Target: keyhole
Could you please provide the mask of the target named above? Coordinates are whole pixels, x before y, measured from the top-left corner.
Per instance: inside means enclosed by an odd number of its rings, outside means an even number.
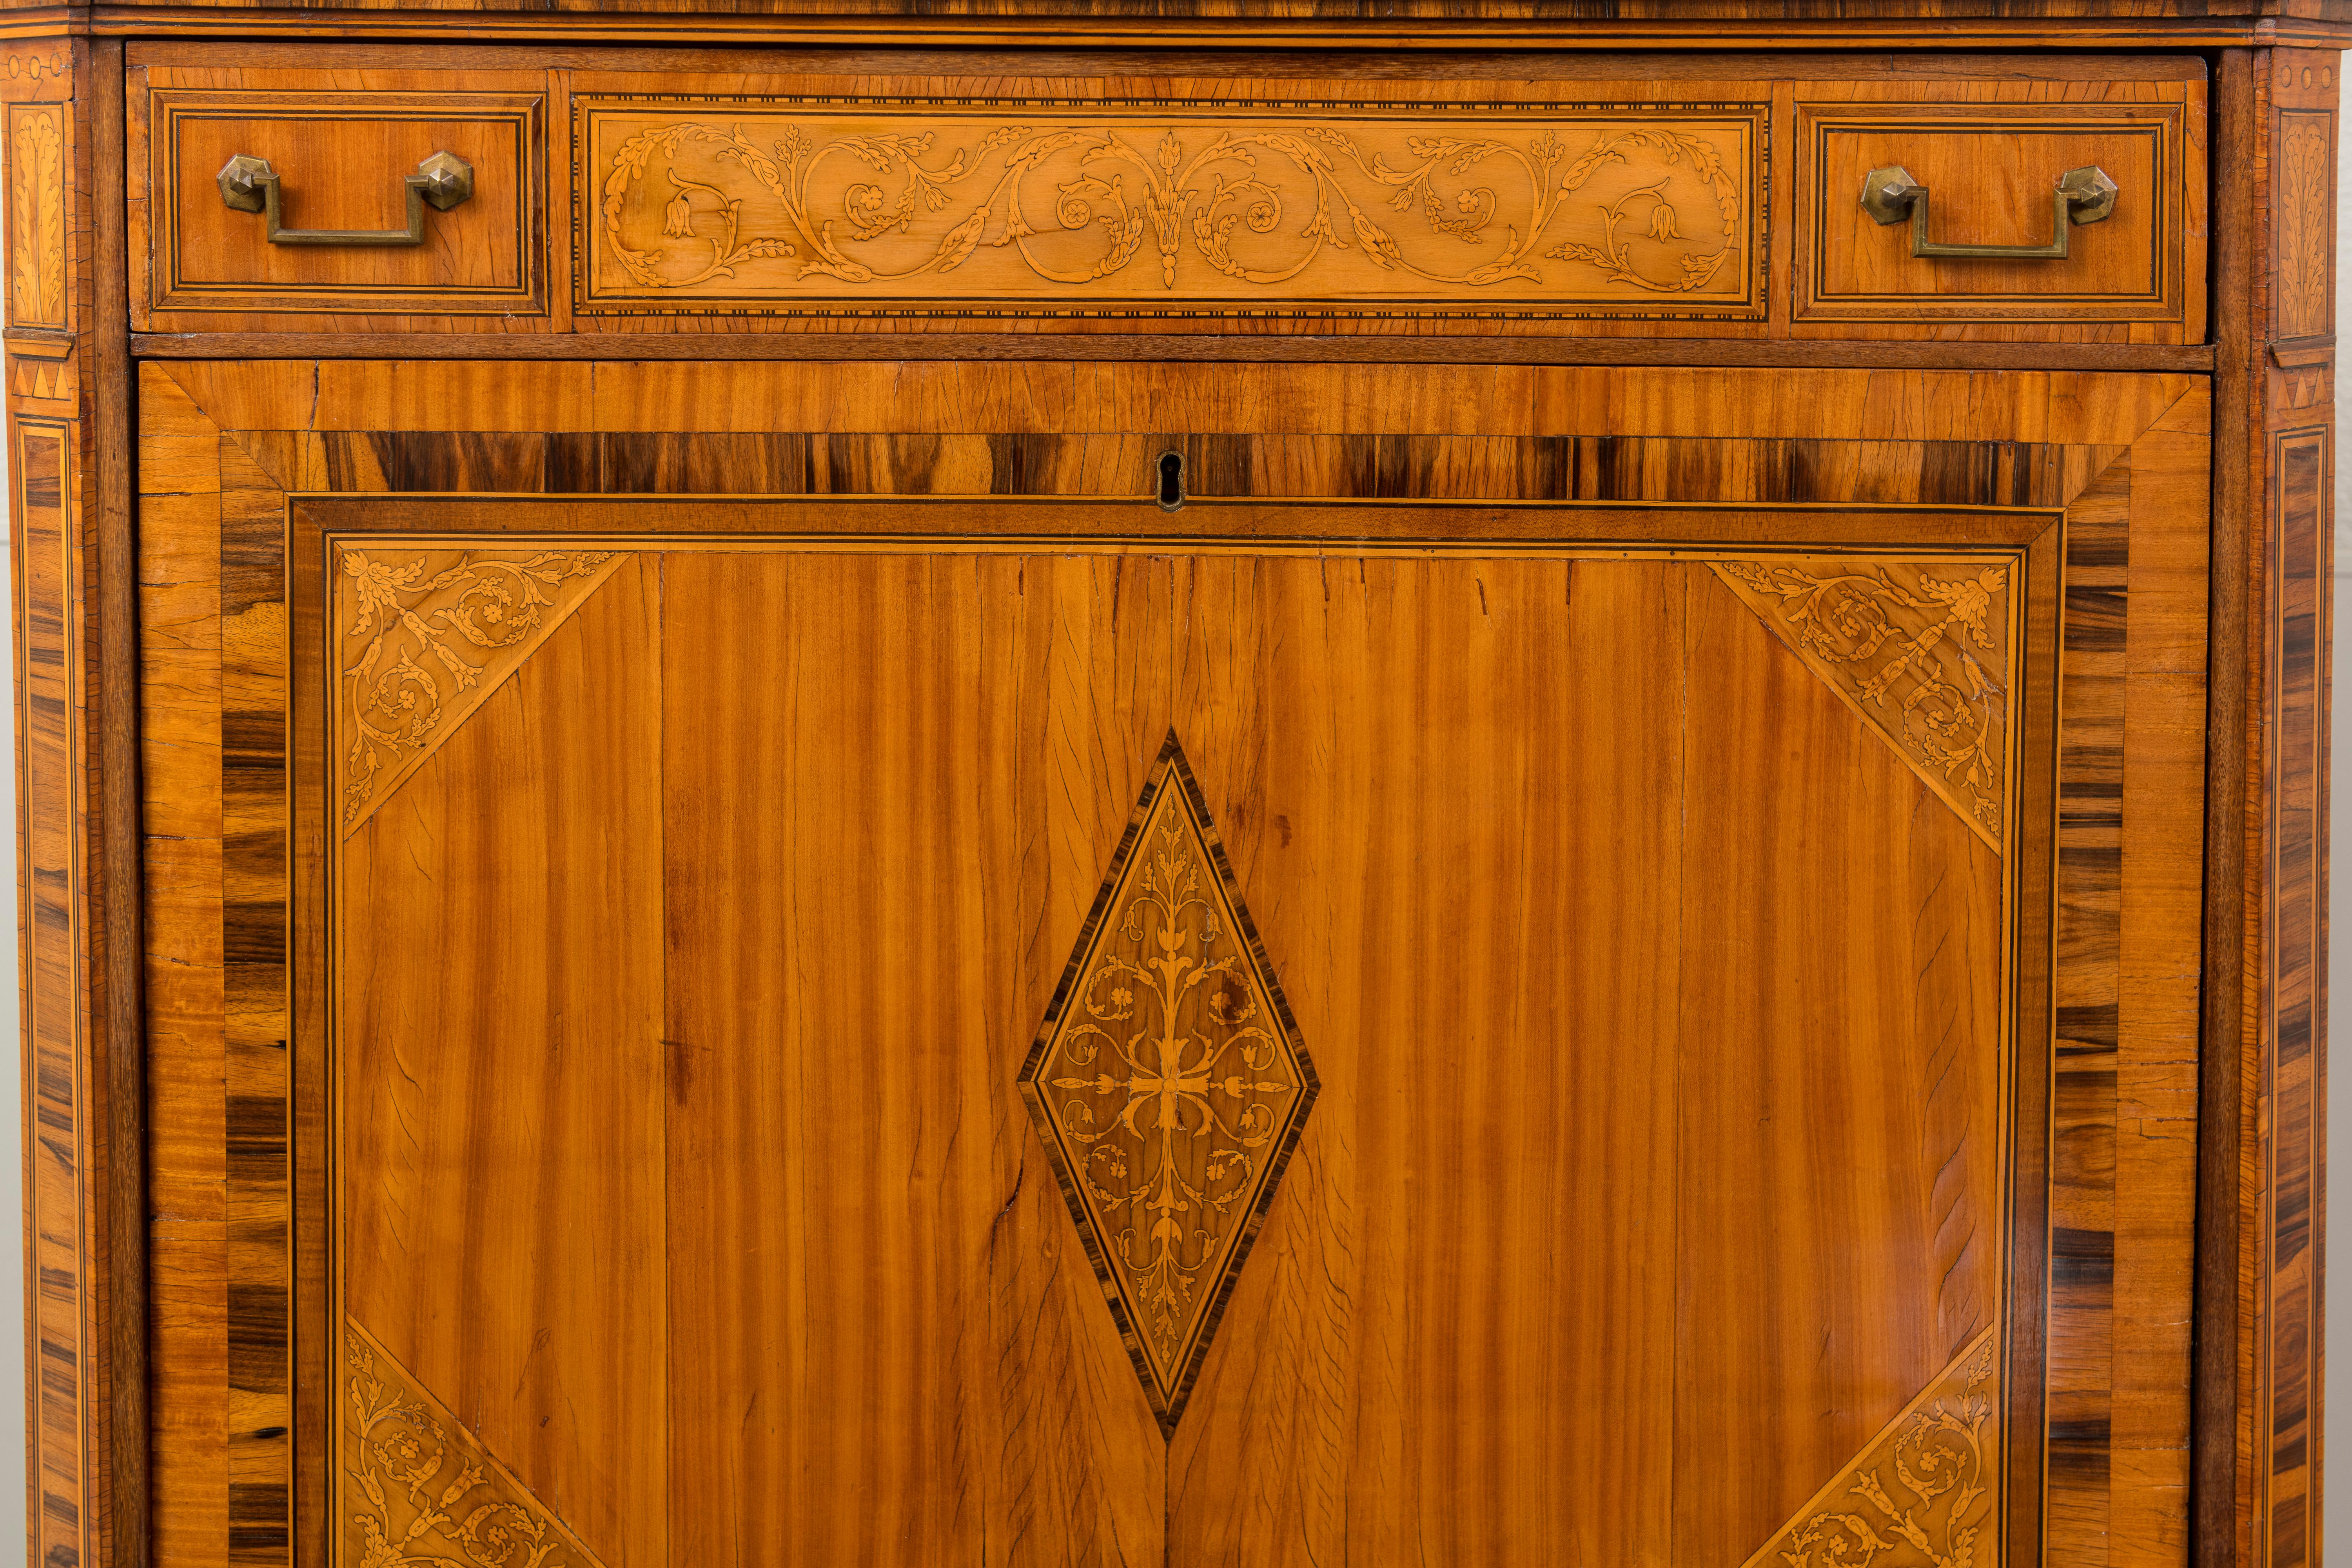
[[[1181,454],[1173,450],[1162,453],[1158,459],[1158,503],[1161,509],[1172,511],[1181,507],[1186,500],[1184,479],[1184,460]]]

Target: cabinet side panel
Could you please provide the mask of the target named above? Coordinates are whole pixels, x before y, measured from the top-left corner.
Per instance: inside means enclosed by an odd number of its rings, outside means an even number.
[[[147,1545],[144,1246],[142,1241],[141,896],[129,514],[128,391],[121,380],[127,335],[104,303],[119,297],[120,269],[104,265],[118,222],[121,46],[56,37],[16,40],[0,49],[0,149],[5,149],[5,388],[16,598],[21,934],[25,999],[31,1557],[47,1564],[144,1563]]]

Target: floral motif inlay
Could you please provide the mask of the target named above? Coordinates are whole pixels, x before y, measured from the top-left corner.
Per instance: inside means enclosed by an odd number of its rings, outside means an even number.
[[[1994,1515],[1998,1460],[1997,1342],[1988,1329],[1913,1406],[1896,1420],[1861,1458],[1750,1563],[1750,1568],[1979,1568],[1999,1559],[1986,1535]]]
[[[1714,568],[1897,747],[1928,783],[1998,848],[2004,831],[2008,716],[2008,565],[1971,563],[1946,569],[1920,563],[1727,561]]]
[[[11,212],[11,323],[19,326],[66,327],[63,142],[63,112],[54,105],[15,107],[10,113]]]
[[[1750,160],[1757,127],[1748,118],[1513,117],[1293,117],[1160,122],[1137,118],[1028,124],[916,113],[786,115],[749,106],[726,119],[600,110],[588,120],[602,248],[590,302],[679,296],[814,300],[901,296],[984,304],[1013,296],[1184,300],[1492,300],[1519,308],[1610,300],[1655,310],[1738,309],[1753,301]]]
[[[356,1568],[596,1568],[596,1562],[519,1482],[484,1452],[473,1435],[426,1394],[396,1362],[352,1328],[345,1342],[342,1478],[350,1563]]]
[[[340,615],[343,775],[342,822],[347,832],[472,709],[599,580],[614,552],[579,551],[426,552],[341,550]]]
[[[1020,1080],[1153,1408],[1171,1432],[1215,1326],[1215,1319],[1317,1091],[1314,1074],[1254,932],[1190,771],[1171,735],[1112,865]]]

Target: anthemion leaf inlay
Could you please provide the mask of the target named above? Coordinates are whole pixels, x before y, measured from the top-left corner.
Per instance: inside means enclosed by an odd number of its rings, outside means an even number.
[[[1317,1092],[1317,1080],[1275,975],[1257,939],[1196,784],[1172,732],[1151,773],[1019,1079],[1149,1399],[1165,1432],[1173,1432],[1232,1287]]]

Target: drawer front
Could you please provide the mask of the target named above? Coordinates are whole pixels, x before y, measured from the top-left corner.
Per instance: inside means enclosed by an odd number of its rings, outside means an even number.
[[[2018,341],[2196,344],[2205,331],[2204,65],[2192,58],[1901,59],[1829,68],[1823,57],[1713,56],[1596,62],[1551,57],[1438,63],[1405,76],[1362,56],[1290,64],[1233,56],[1183,77],[1149,56],[1095,55],[1052,77],[1016,58],[903,56],[853,73],[824,56],[762,56],[721,75],[702,57],[585,51],[567,68],[490,68],[467,51],[419,49],[399,72],[339,46],[284,47],[250,60],[215,45],[152,44],[132,49],[133,249],[149,268],[134,297],[140,331],[340,330],[570,334],[948,332]],[[2053,183],[2067,169],[2097,166],[2119,189],[2110,214],[2069,230],[2064,259],[1915,258],[1909,223],[1876,224],[1858,202],[1867,170],[1899,164],[1929,190],[1933,240],[2028,247],[2051,241]],[[398,229],[406,175],[438,152],[473,165],[471,199],[424,216],[418,246],[273,245],[264,215],[227,204],[216,177],[232,158],[264,158],[278,174],[288,227]]]
[[[1799,207],[1794,315],[1798,321],[2049,321],[2183,322],[2193,253],[2201,259],[2205,243],[2201,193],[2189,189],[2187,104],[2060,105],[1800,103],[1795,124]],[[1927,192],[1928,246],[2026,251],[2049,247],[2060,228],[2053,194],[2069,171],[2096,168],[2116,186],[2112,210],[2090,222],[2067,222],[2064,257],[1916,255],[1916,206],[1874,216],[1862,198],[1874,172],[1900,169]]]
[[[149,98],[150,304],[157,311],[502,315],[542,313],[545,307],[542,93],[513,92],[156,89]],[[284,230],[355,232],[367,237],[341,243],[311,243],[268,235],[266,215],[230,205],[219,176],[235,159],[261,160],[277,177]],[[422,243],[390,243],[406,235],[407,177],[437,154],[460,160],[470,175],[471,193],[446,209],[424,206]]]

